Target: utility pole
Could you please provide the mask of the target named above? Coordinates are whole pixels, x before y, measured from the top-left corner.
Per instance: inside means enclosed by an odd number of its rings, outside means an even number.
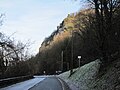
[[[70,75],[72,75],[73,71],[73,30],[71,30],[71,58],[70,71]]]
[[[67,61],[67,70],[69,70],[69,63]]]
[[[64,52],[62,50],[61,55],[61,70],[63,73],[63,56]]]

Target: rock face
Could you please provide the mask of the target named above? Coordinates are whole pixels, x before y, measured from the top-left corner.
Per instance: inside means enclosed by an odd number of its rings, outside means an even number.
[[[76,69],[74,74],[70,77],[69,76],[69,72],[64,73],[60,75],[61,78],[65,80],[66,80],[66,81],[70,86],[73,90],[75,89],[72,88],[75,88],[75,85],[77,89],[76,90],[120,90],[120,67],[118,66],[120,66],[119,62],[120,64],[120,59],[118,59],[116,60],[108,65],[109,66],[105,67],[105,70],[101,71],[103,70],[99,71],[100,65],[100,60],[97,60],[85,65],[78,69]]]

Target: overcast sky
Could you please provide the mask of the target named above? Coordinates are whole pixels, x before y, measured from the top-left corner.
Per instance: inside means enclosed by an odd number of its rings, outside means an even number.
[[[48,37],[55,29],[56,31],[56,27],[61,23],[63,19],[67,17],[67,15],[71,13],[76,12],[80,9],[80,3],[76,2],[73,0],[0,0],[0,13],[5,13],[5,16],[3,24],[0,28],[0,31],[5,33],[5,34],[9,36],[10,35],[14,33],[15,33],[13,37],[18,40],[20,40],[24,43],[28,40],[34,41],[34,43],[31,47],[31,52],[32,54],[36,54],[39,50],[39,48],[41,44],[45,37]]]

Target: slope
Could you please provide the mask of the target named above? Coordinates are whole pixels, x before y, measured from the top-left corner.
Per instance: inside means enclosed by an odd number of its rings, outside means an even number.
[[[100,60],[97,60],[92,62],[85,65],[80,68],[75,69],[74,71],[75,71],[73,75],[70,78],[69,75],[69,71],[59,75],[59,77],[63,79],[68,83],[72,90],[120,90],[120,59],[118,59],[113,62],[108,65],[110,66],[105,67],[104,70],[99,70],[100,66],[100,62],[101,64]]]

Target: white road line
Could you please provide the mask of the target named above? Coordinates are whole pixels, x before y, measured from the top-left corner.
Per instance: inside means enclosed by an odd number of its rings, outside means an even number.
[[[40,82],[44,80],[46,78],[36,78],[32,79],[18,83],[12,85],[4,88],[0,88],[0,90],[27,90],[35,85]]]
[[[62,90],[65,90],[64,85],[61,79],[58,78],[58,79],[62,86]]]

